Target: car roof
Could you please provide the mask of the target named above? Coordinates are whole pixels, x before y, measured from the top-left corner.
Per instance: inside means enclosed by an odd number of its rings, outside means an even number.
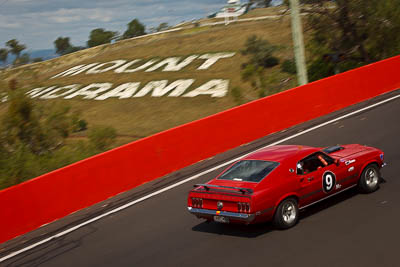
[[[286,160],[290,160],[294,158],[299,160],[315,152],[320,151],[320,149],[314,147],[299,145],[279,145],[267,147],[250,154],[241,160],[263,160],[279,162],[281,163]]]

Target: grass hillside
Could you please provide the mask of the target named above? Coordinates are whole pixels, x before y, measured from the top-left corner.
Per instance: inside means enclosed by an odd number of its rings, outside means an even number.
[[[273,54],[282,62],[293,57],[289,15],[279,18],[271,18],[255,21],[238,22],[227,25],[221,25],[200,27],[192,24],[179,31],[122,41],[112,44],[84,50],[47,61],[2,71],[0,75],[1,87],[4,94],[9,80],[16,79],[19,87],[27,91],[36,87],[59,86],[74,84],[86,85],[107,82],[113,83],[113,88],[126,82],[141,82],[140,88],[150,81],[165,80],[171,82],[181,79],[195,79],[194,84],[187,90],[189,91],[213,79],[229,79],[229,94],[220,98],[213,98],[208,95],[198,96],[192,98],[163,96],[158,98],[147,95],[143,97],[122,99],[112,98],[102,101],[88,100],[83,98],[44,100],[39,98],[34,101],[44,101],[55,105],[60,102],[67,103],[75,110],[80,111],[84,119],[91,125],[105,125],[114,127],[118,135],[117,145],[123,144],[233,107],[257,99],[259,95],[249,82],[244,82],[241,77],[242,65],[249,59],[240,53],[248,37],[254,34],[267,40],[279,49]],[[112,71],[89,75],[81,73],[74,76],[50,78],[57,74],[77,65],[111,61],[120,59],[129,60],[140,59],[147,60],[155,58],[182,57],[182,59],[194,54],[199,55],[217,52],[236,52],[233,57],[220,60],[207,70],[197,70],[203,61],[194,61],[179,72],[164,72],[159,69],[152,72],[116,73]],[[279,65],[266,70],[266,95],[271,94],[297,86],[295,75],[282,73]],[[245,15],[246,19],[256,16],[277,15],[281,14],[279,8],[267,8],[255,10]],[[8,102],[0,103],[0,115],[4,113]],[[85,138],[86,132],[72,135],[71,140],[75,138]],[[207,23],[206,19],[199,23]],[[232,94],[232,89],[237,92]],[[240,96],[236,96],[239,90]]]

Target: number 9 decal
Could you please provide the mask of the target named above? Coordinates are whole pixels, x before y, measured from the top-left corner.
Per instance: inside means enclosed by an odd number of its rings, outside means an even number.
[[[322,182],[323,190],[326,194],[327,193],[331,192],[336,184],[336,177],[334,173],[332,172],[328,171],[323,174],[323,180]]]

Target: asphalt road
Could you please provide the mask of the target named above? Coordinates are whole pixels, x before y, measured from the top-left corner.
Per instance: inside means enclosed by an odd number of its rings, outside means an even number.
[[[250,226],[225,225],[214,223],[205,223],[187,212],[186,207],[187,194],[194,183],[206,182],[214,177],[220,170],[216,170],[193,181],[182,185],[91,224],[76,231],[17,256],[0,264],[4,266],[189,266],[352,266],[399,266],[400,242],[400,99],[397,99],[372,109],[323,127],[285,142],[284,144],[300,144],[314,146],[326,146],[338,144],[357,143],[378,147],[385,152],[385,160],[389,165],[382,170],[385,181],[377,192],[370,194],[358,194],[356,190],[350,190],[308,208],[302,212],[299,223],[293,228],[283,231],[275,230],[269,223]],[[252,146],[261,146],[311,126],[309,123],[258,141]],[[232,157],[244,152],[246,146],[226,153],[225,157]],[[173,176],[173,181],[185,178],[186,172],[179,172]],[[212,159],[219,162],[223,156]],[[212,165],[212,160],[206,164]]]

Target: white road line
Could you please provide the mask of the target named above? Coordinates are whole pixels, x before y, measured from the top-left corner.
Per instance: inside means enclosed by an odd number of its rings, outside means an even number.
[[[128,203],[91,219],[66,230],[52,236],[22,249],[11,253],[3,258],[0,258],[0,262],[2,262],[34,248],[40,245],[48,242],[59,237],[66,235],[78,229],[91,223],[99,220],[107,216],[115,213],[125,209],[131,206],[155,196],[179,186],[183,184],[198,178],[206,174],[225,166],[234,162],[254,152],[253,151],[246,154],[236,158],[204,171],[181,181],[149,194],[143,197]],[[400,98],[400,94],[390,98],[366,107],[331,120],[313,127],[270,144],[256,150],[254,151],[260,150],[267,147],[279,144],[302,135],[335,122],[383,104],[398,98]]]

